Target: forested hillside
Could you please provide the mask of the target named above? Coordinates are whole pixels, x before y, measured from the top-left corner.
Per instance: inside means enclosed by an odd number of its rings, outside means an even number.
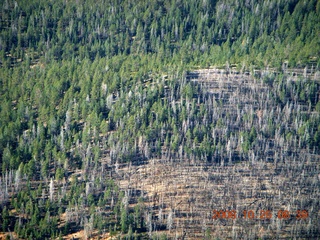
[[[50,0],[2,0],[0,4],[0,145],[0,238],[42,239],[82,237],[105,238],[112,236],[129,239],[168,238],[237,238],[246,236],[266,238],[274,236],[312,238],[320,234],[318,227],[319,214],[320,106],[320,0],[257,1],[252,0],[186,1]],[[218,208],[242,208],[255,196],[252,191],[267,194],[273,199],[267,208],[276,211],[280,208],[307,209],[310,217],[305,221],[288,221],[285,228],[276,223],[264,222],[265,235],[258,235],[259,229],[246,230],[242,222],[223,228],[219,234],[211,229],[221,224],[200,213]],[[219,199],[222,195],[232,199],[237,195],[240,201],[223,207]],[[248,181],[257,182],[257,186],[244,188],[245,196],[238,196],[236,192]],[[175,180],[167,187],[167,192],[157,189],[171,178]],[[234,190],[212,190],[224,184],[228,188],[231,182]],[[191,171],[190,182],[186,181],[186,170]],[[190,207],[177,210],[179,204]],[[275,186],[283,188],[280,196]],[[216,196],[208,197],[213,191],[217,191]],[[199,183],[194,179],[201,179],[207,184]],[[241,178],[241,170],[248,174]],[[200,212],[191,210],[190,204]],[[286,198],[292,194],[295,199]]]
[[[31,64],[38,59],[47,64],[55,60],[88,59],[92,61],[98,57],[109,59],[117,55],[144,55],[149,54],[156,55],[158,61],[166,61],[173,63],[173,59],[182,61],[184,65],[189,63],[196,64],[209,65],[229,62],[242,64],[247,67],[254,65],[260,67],[269,65],[280,67],[286,60],[290,66],[303,66],[312,61],[319,64],[319,22],[320,2],[315,0],[307,1],[290,0],[282,1],[236,1],[232,0],[220,1],[151,1],[147,3],[139,1],[18,1],[6,0],[2,3],[1,18],[1,40],[0,47],[2,51],[1,62],[8,67],[13,60],[21,59]]]

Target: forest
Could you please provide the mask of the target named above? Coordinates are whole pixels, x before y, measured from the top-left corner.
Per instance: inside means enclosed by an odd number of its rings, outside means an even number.
[[[1,0],[0,7],[0,239],[234,239],[319,238],[320,201],[320,0],[287,0],[283,1],[237,0],[153,0],[149,1],[89,0]],[[214,209],[245,211],[272,210],[273,218],[259,221],[212,219]],[[308,219],[297,220],[292,213],[289,219],[279,220],[276,216],[277,210],[308,211]]]

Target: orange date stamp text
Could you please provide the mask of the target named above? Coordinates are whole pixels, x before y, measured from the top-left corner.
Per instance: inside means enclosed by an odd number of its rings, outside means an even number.
[[[252,210],[242,210],[244,211],[238,213],[236,210],[213,210],[212,215],[212,219],[234,219],[238,218],[247,219],[254,219],[267,220],[272,218],[273,217],[284,220],[294,218],[298,220],[308,219],[309,215],[307,210],[298,210],[291,212],[287,210],[278,210],[275,215],[271,210],[260,210],[256,212]]]

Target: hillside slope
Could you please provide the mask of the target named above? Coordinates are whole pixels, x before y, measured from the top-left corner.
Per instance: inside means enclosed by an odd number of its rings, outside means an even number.
[[[259,1],[123,1],[111,0],[99,1],[16,1],[6,0],[1,3],[0,20],[0,222],[0,238],[39,239],[72,238],[175,238],[195,239],[212,238],[261,238],[288,237],[313,238],[318,236],[319,208],[320,104],[319,40],[320,18],[320,1]],[[243,219],[241,214],[252,210],[257,217],[261,211],[272,211],[272,219]],[[227,215],[216,216],[215,211],[238,211],[237,220],[226,219]],[[290,217],[281,211],[278,219],[278,211],[289,210]]]

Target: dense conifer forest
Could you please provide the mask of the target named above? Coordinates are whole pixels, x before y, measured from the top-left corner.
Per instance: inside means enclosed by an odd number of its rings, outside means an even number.
[[[7,239],[255,239],[293,238],[312,239],[319,237],[320,201],[320,0],[264,0],[153,0],[149,1],[115,0],[0,0],[0,238]],[[273,218],[254,221],[213,216],[215,209],[241,212],[271,210]],[[284,219],[276,218],[278,210],[288,210],[292,215]],[[309,216],[296,220],[295,211],[307,211]]]

